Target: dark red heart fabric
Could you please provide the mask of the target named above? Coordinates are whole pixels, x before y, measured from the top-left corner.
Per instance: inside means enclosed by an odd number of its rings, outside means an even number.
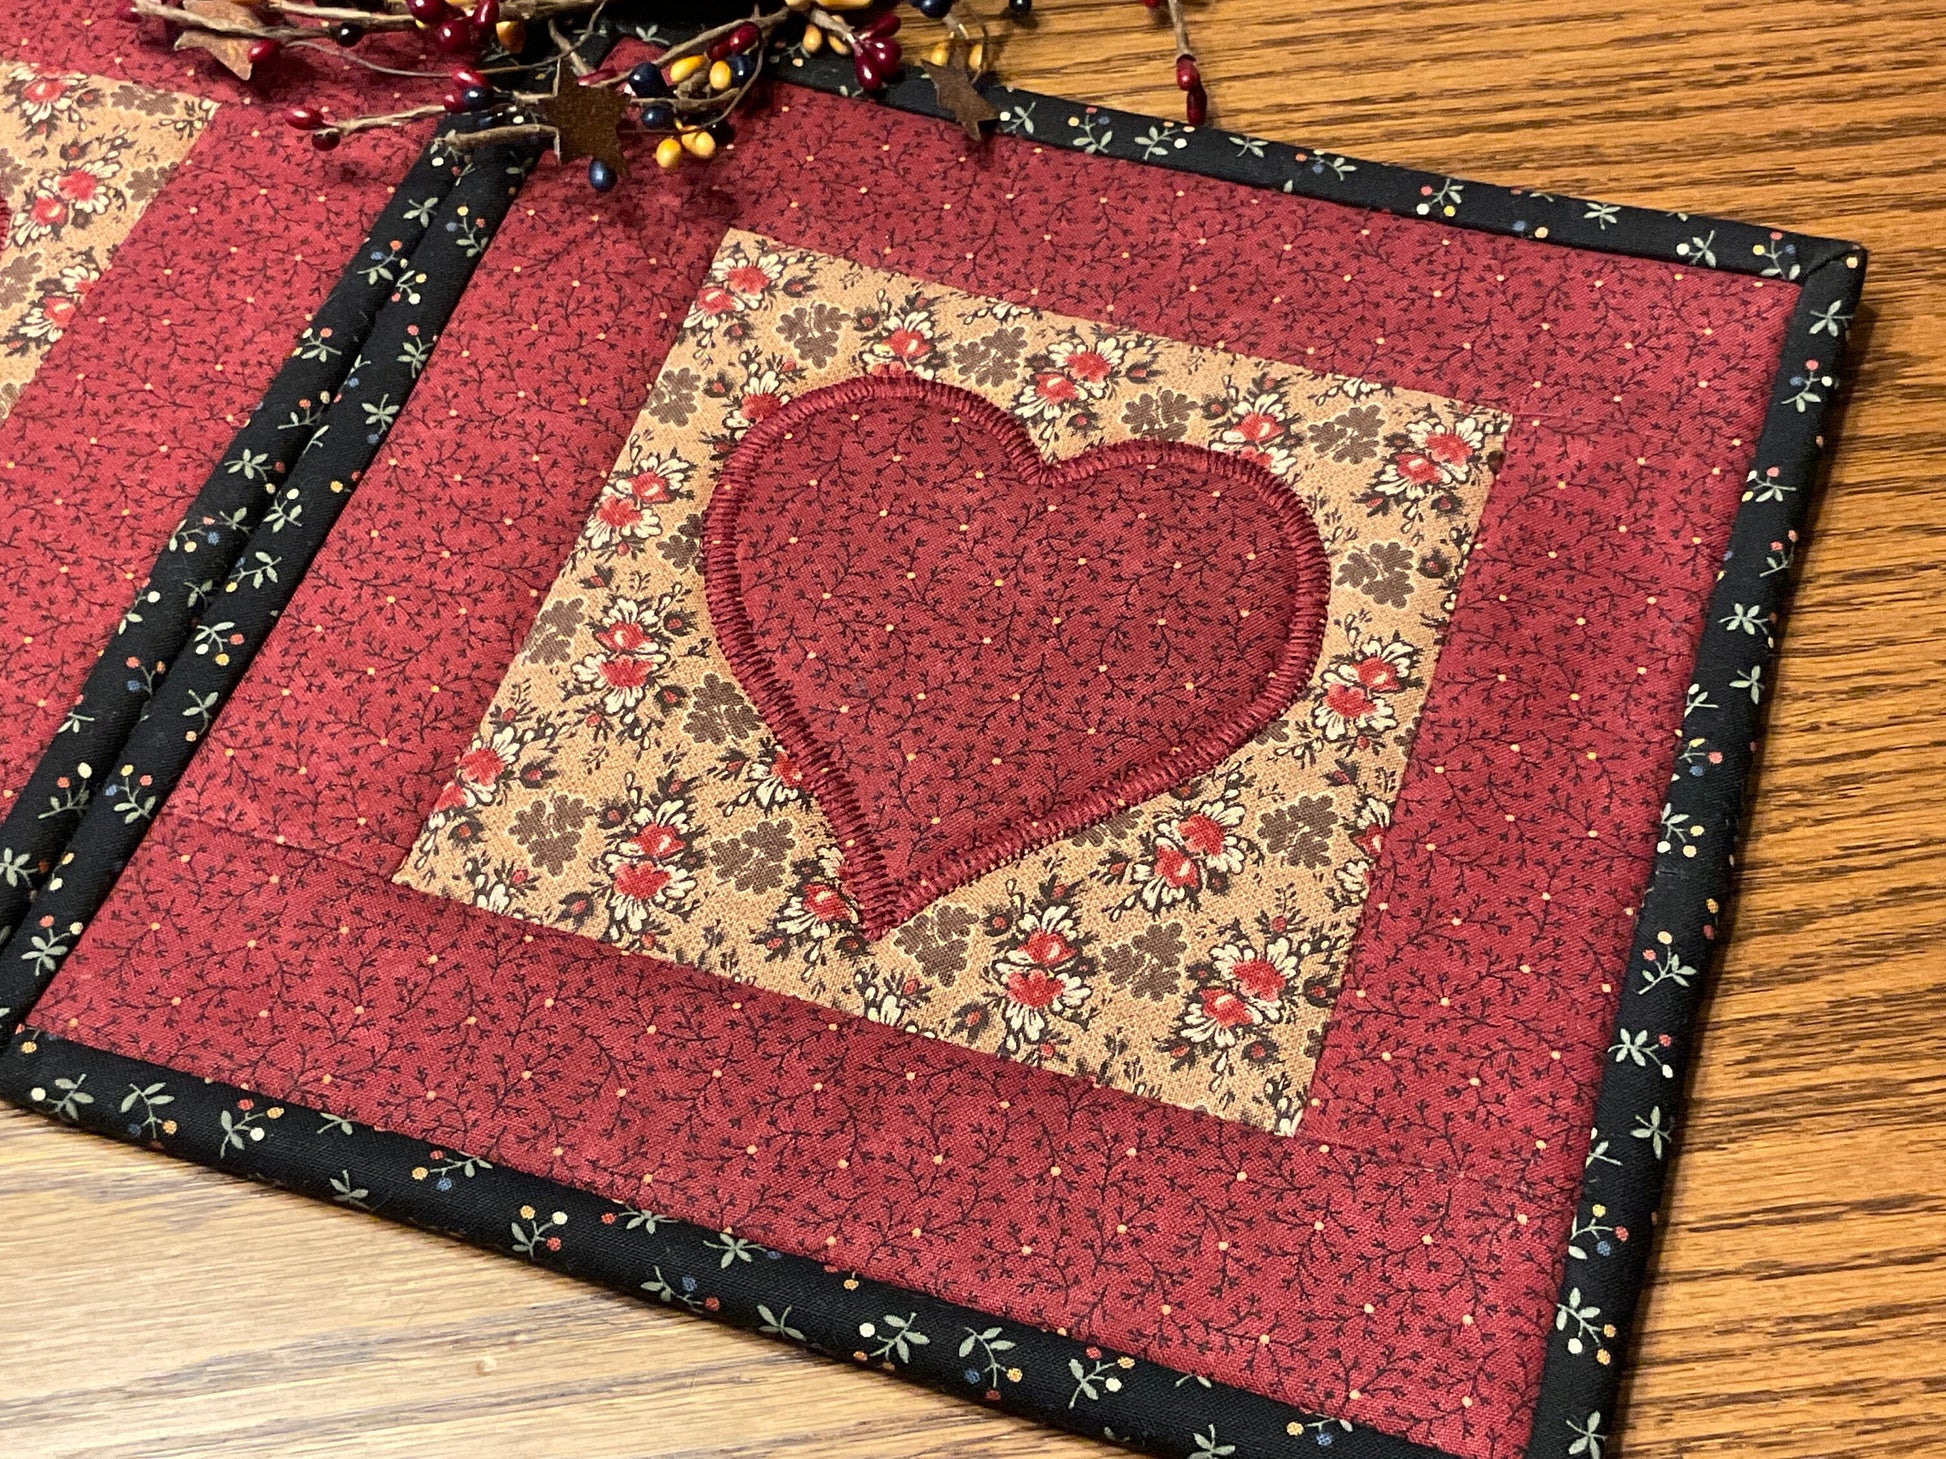
[[[873,376],[809,392],[753,428],[724,464],[707,517],[705,570],[709,608],[725,654],[786,752],[797,759],[844,851],[844,891],[857,901],[868,935],[878,937],[952,887],[1217,764],[1284,710],[1307,682],[1321,641],[1330,572],[1314,523],[1290,489],[1258,464],[1177,443],[1137,441],[1098,447],[1066,462],[1044,462],[1019,422],[971,392],[909,376]]]

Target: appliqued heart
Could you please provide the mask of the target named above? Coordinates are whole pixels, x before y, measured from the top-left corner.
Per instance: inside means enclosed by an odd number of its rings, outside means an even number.
[[[1258,464],[1186,445],[1138,440],[1093,449],[1065,462],[1044,462],[1017,421],[973,393],[911,377],[866,377],[808,392],[750,430],[724,465],[706,519],[707,603],[724,653],[841,841],[844,887],[874,939],[955,886],[1210,768],[1277,717],[1307,683],[1321,642],[1330,571],[1314,524],[1291,490]]]

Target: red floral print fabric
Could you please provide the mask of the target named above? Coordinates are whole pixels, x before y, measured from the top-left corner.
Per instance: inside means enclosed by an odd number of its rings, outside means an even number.
[[[1173,442],[1133,442],[1095,449],[1057,465],[1045,464],[1017,421],[970,392],[929,381],[869,376],[802,396],[750,432],[727,463],[704,529],[711,620],[745,689],[804,771],[852,861],[828,891],[830,920],[852,921],[845,892],[859,900],[866,935],[877,938],[942,894],[1002,862],[1204,771],[1277,716],[1307,682],[1319,648],[1329,572],[1315,526],[1293,493],[1256,463]],[[1051,929],[1025,950],[1035,993],[1060,987],[1048,969],[1072,952]]]
[[[586,194],[549,172],[499,241],[371,477],[179,794],[39,1009],[49,1026],[106,1047],[275,1092],[1120,1348],[1481,1459],[1515,1455],[1524,1442],[1599,1069],[1698,630],[1795,290],[1790,286],[1488,237],[1000,141],[976,158],[933,124],[787,92],[785,108],[747,129],[731,169],[606,209],[627,226],[589,227]],[[387,885],[613,460],[640,382],[702,272],[722,210],[773,236],[991,295],[1504,407],[1514,418],[1298,1135],[1287,1139],[930,1041]]]

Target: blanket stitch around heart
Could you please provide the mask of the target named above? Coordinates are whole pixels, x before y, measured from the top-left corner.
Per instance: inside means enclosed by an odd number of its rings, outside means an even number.
[[[707,513],[703,562],[707,605],[724,654],[841,840],[843,887],[875,939],[960,884],[1203,773],[1277,718],[1309,681],[1322,641],[1331,572],[1315,523],[1292,489],[1256,462],[1174,442],[1137,440],[1096,447],[1061,462],[1045,462],[1017,419],[973,393],[928,379],[866,375],[805,393],[755,425],[724,463]]]

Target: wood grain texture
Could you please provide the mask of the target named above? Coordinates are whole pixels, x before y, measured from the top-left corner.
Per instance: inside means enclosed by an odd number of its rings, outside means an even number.
[[[1219,125],[1459,175],[1782,224],[1866,243],[1875,255],[1856,344],[1865,351],[1786,645],[1736,932],[1714,993],[1674,1197],[1619,1449],[1631,1458],[1881,1459],[1946,1453],[1946,853],[1946,595],[1937,569],[1946,528],[1946,101],[1946,5],[1928,0],[1761,0],[1568,6],[1557,0],[1214,0],[1191,14]],[[475,1456],[1081,1456],[1103,1450],[875,1376],[832,1367],[758,1339],[615,1299],[504,1260],[5,1113],[0,1118],[0,1449],[11,1456],[354,1455]],[[1041,26],[1008,48],[1009,78],[1033,88],[1174,115],[1165,35],[1134,0],[1040,0]]]

